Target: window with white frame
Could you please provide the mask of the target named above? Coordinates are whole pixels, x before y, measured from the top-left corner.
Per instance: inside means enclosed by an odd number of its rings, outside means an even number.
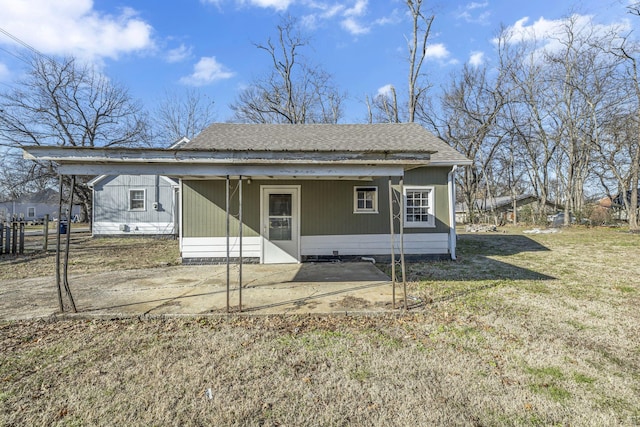
[[[374,186],[355,186],[354,189],[354,213],[378,213],[378,188]]]
[[[131,189],[129,192],[129,210],[145,211],[145,189]]]
[[[35,207],[28,207],[27,212],[27,217],[30,218],[35,218],[36,214],[36,210]]]
[[[421,186],[404,186],[405,212],[405,227],[435,227],[434,202],[434,188]]]

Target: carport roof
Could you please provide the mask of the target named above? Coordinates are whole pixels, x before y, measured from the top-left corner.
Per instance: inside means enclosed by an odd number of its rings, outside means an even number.
[[[401,175],[403,170],[428,165],[466,165],[470,161],[416,123],[402,124],[302,125],[241,124],[213,124],[194,139],[175,149],[59,147],[33,146],[24,148],[26,159],[52,161],[58,163],[62,174],[159,174],[171,176],[256,175],[300,176],[305,175],[333,176],[356,175]]]

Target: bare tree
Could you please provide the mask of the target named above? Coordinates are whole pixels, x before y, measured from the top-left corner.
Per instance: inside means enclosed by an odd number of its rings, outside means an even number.
[[[84,147],[141,146],[149,144],[149,129],[146,118],[139,106],[133,102],[126,89],[114,83],[92,67],[80,64],[74,58],[67,58],[59,62],[39,55],[33,59],[26,77],[12,90],[0,93],[0,141],[9,149],[17,149],[26,145],[46,145]],[[79,179],[76,191],[85,215],[90,219],[91,203],[90,192]],[[34,178],[44,178],[40,174],[47,173],[55,177],[56,171],[51,164],[42,164],[33,169]]]
[[[189,89],[181,93],[165,91],[164,98],[160,100],[154,114],[155,135],[156,144],[160,146],[175,142],[184,137],[191,139],[215,120],[214,101],[205,94],[194,89]]]
[[[412,21],[412,34],[411,39],[407,40],[409,57],[408,55],[409,68],[408,81],[409,85],[408,90],[408,122],[414,122],[416,117],[416,111],[421,107],[424,98],[430,86],[422,81],[421,77],[423,77],[422,69],[427,51],[427,45],[435,15],[425,15],[422,10],[423,4],[423,0],[408,0],[406,1]]]
[[[309,45],[309,40],[300,33],[296,21],[290,17],[284,19],[277,27],[278,36],[275,41],[270,38],[263,44],[256,44],[257,48],[267,53],[271,62],[271,71],[268,76],[256,79],[245,90],[240,93],[237,99],[230,107],[235,113],[235,119],[242,122],[261,123],[288,123],[292,124],[309,123],[337,123],[343,115],[342,104],[345,97],[333,83],[331,75],[317,66],[312,66],[305,62],[300,51]]]
[[[402,121],[412,122],[419,120],[427,122],[431,121],[429,105],[427,98],[428,91],[431,87],[426,78],[423,67],[427,54],[428,41],[435,15],[431,14],[425,14],[423,10],[424,0],[405,0],[411,20],[411,35],[406,38],[408,53],[407,58],[408,68],[407,79],[408,83],[407,98],[398,99],[395,87],[391,85],[389,93],[379,94],[371,97],[367,96],[365,101],[367,106],[369,122],[379,122],[398,123]]]
[[[447,142],[474,162],[472,166],[465,168],[459,183],[471,216],[476,199],[481,196],[486,199],[492,199],[495,186],[492,180],[491,167],[504,136],[497,127],[497,122],[506,101],[500,76],[489,80],[486,68],[475,69],[465,66],[459,75],[454,77],[449,87],[445,88],[441,100],[442,117],[438,119],[436,126],[439,135]]]
[[[381,123],[400,123],[400,114],[398,107],[397,97],[395,87],[391,86],[390,85],[388,93],[380,93],[372,98],[366,97],[366,103],[368,111],[368,122],[372,123],[376,122]]]

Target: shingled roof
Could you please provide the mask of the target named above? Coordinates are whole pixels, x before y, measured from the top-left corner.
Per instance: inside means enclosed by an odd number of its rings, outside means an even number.
[[[454,164],[468,164],[469,160],[443,141],[416,123],[350,124],[245,124],[217,123],[211,125],[193,139],[180,147],[180,150],[250,151],[281,151],[326,152],[330,151],[357,152],[431,153],[431,163]]]

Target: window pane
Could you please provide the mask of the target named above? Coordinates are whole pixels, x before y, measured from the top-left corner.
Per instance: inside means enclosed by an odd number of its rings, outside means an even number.
[[[429,200],[430,190],[406,190],[406,222],[430,222],[429,213],[430,213]]]
[[[291,224],[291,218],[269,218],[269,240],[280,241],[287,240],[291,240],[292,233]]]
[[[292,194],[269,194],[269,216],[291,216],[292,212]]]
[[[144,190],[131,190],[130,193],[130,209],[144,209]]]
[[[356,201],[356,210],[365,211],[376,211],[375,199],[376,201],[376,193],[377,189],[374,187],[364,187],[362,188],[357,188],[355,193]]]

